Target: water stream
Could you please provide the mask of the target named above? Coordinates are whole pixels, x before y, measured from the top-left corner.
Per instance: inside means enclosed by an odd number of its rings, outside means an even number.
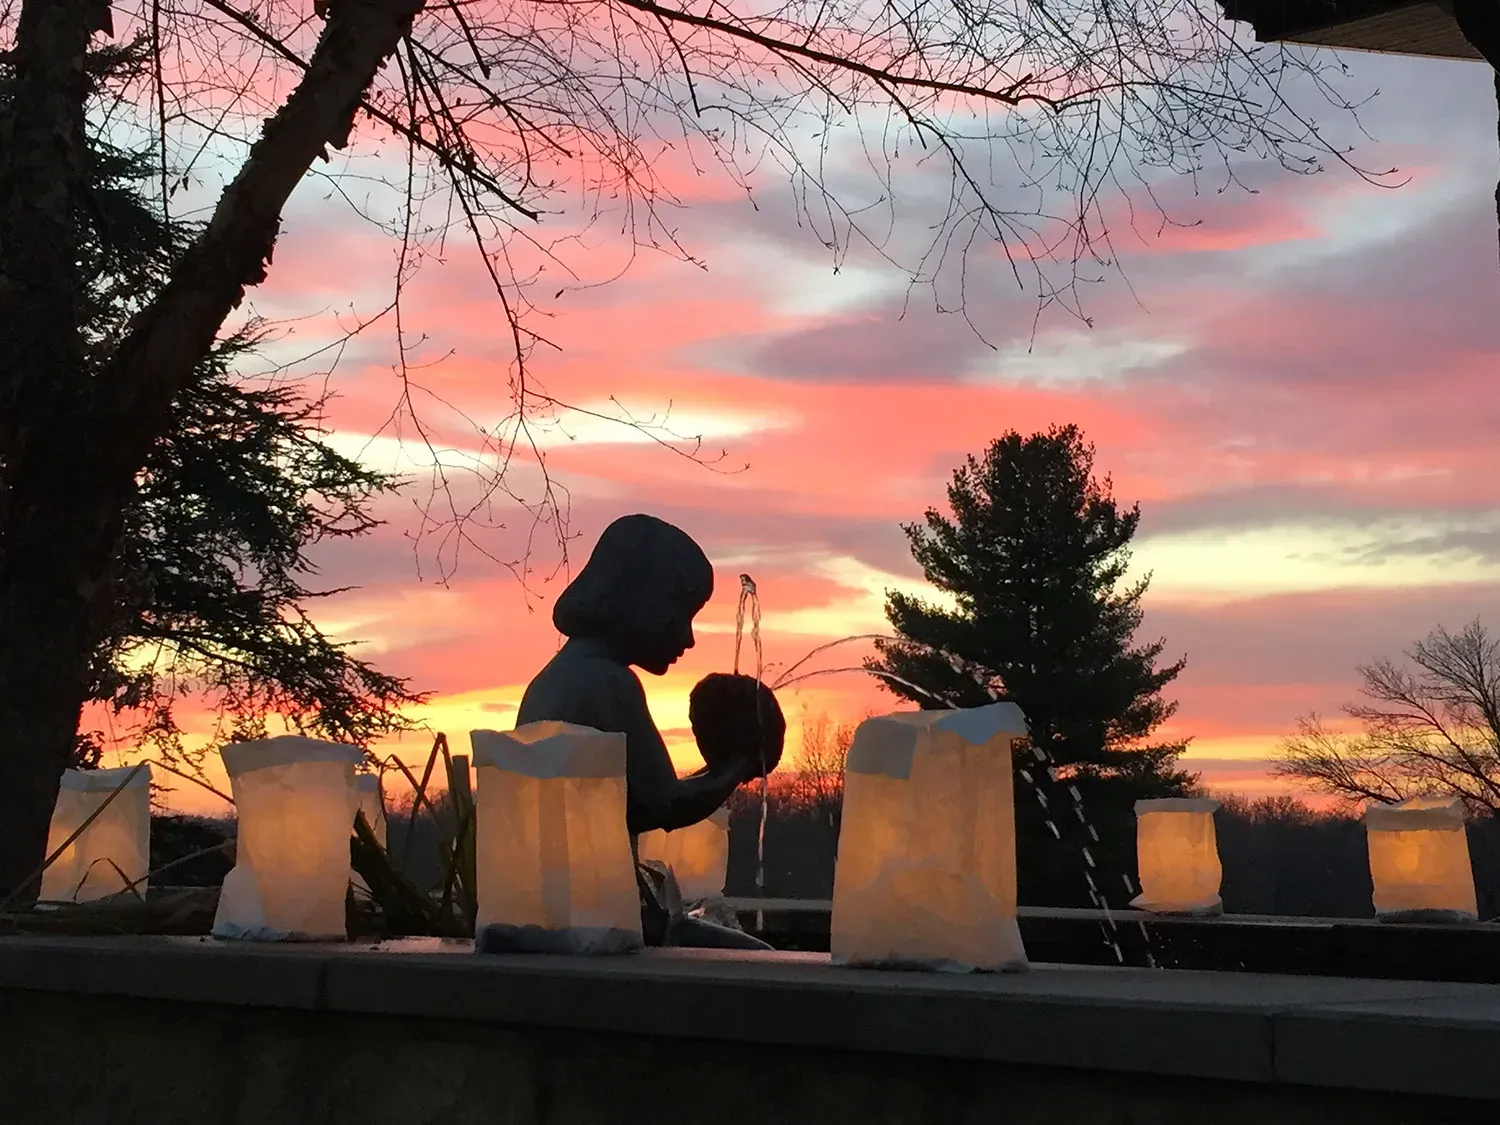
[[[739,675],[741,650],[746,610],[750,611],[752,644],[755,658],[755,678],[758,687],[761,683],[764,669],[761,630],[761,611],[756,586],[750,575],[741,573],[740,578],[741,587],[737,608],[733,672]],[[756,700],[757,744],[761,768],[759,787],[760,806],[757,839],[757,853],[755,882],[757,899],[764,897],[764,857],[765,835],[768,818],[768,773],[764,743],[764,717],[761,712],[760,694],[757,690]],[[757,909],[755,925],[757,933],[764,933],[764,912]]]

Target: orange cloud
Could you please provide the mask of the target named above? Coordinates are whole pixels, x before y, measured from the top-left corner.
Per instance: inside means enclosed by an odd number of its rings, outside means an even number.
[[[645,435],[579,415],[539,420],[534,432],[553,478],[569,490],[575,568],[607,521],[628,511],[656,511],[695,534],[718,566],[718,592],[700,619],[698,646],[666,678],[645,677],[650,704],[682,770],[697,762],[686,729],[686,693],[700,675],[732,667],[736,574],[753,573],[765,602],[765,657],[774,672],[836,635],[880,631],[885,586],[918,581],[898,525],[942,504],[951,470],[1002,432],[1077,422],[1093,442],[1121,500],[1143,504],[1139,553],[1159,566],[1142,638],[1161,636],[1190,663],[1171,693],[1183,705],[1164,736],[1196,738],[1186,762],[1214,789],[1274,793],[1264,765],[1299,713],[1334,710],[1357,691],[1356,663],[1397,652],[1433,625],[1500,609],[1500,589],[1486,569],[1499,557],[1500,474],[1494,473],[1497,284],[1488,181],[1463,185],[1465,150],[1419,131],[1402,144],[1424,173],[1410,191],[1386,193],[1331,178],[1256,180],[1260,194],[1192,197],[1185,181],[1170,189],[1173,213],[1205,220],[1140,242],[1116,225],[1133,289],[1106,280],[1082,294],[1095,328],[1035,305],[993,255],[976,255],[965,296],[993,351],[957,317],[935,317],[922,291],[903,308],[904,278],[856,251],[838,273],[775,197],[754,212],[724,176],[699,177],[682,150],[665,153],[655,172],[683,201],[681,234],[708,270],[643,251],[615,284],[578,288],[551,266],[528,291],[541,335],[527,374],[533,388],[585,409],[666,423]],[[482,264],[456,247],[426,261],[402,294],[414,393],[403,405],[390,316],[349,342],[331,376],[328,424],[341,448],[413,477],[406,494],[381,506],[389,524],[367,539],[321,545],[322,582],[362,587],[317,607],[318,620],[436,698],[420,717],[462,747],[472,725],[508,725],[525,684],[557,647],[549,607],[566,574],[542,581],[561,557],[546,528],[535,544],[535,597],[476,549],[462,555],[448,587],[431,581],[436,539],[409,540],[433,477],[417,424],[438,449],[460,507],[479,499],[514,392],[512,340]],[[311,185],[298,196],[257,308],[291,318],[277,357],[313,350],[392,299],[393,243],[360,219],[335,218]],[[783,694],[795,747],[803,712],[849,719],[899,706],[871,677],[848,673],[808,680]],[[505,498],[472,529],[478,546],[504,560],[522,558],[532,526]],[[630,248],[606,239],[573,255],[591,283],[625,267]],[[510,472],[528,500],[540,497],[540,470],[524,441]],[[651,435],[691,452],[695,433],[729,456],[708,469],[663,449]],[[390,746],[408,761],[425,755],[424,735]],[[856,665],[866,649],[852,645],[820,666]]]

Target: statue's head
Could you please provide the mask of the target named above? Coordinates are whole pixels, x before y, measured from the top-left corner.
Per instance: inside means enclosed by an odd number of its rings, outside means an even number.
[[[603,639],[617,659],[660,676],[694,644],[691,621],[713,595],[713,570],[700,547],[683,530],[652,516],[639,514],[622,517],[606,527],[586,564],[554,604],[553,621],[560,633],[572,638]]]

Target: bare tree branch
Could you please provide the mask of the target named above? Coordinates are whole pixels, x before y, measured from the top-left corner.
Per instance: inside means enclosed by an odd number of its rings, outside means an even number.
[[[248,30],[255,38],[304,71],[310,66],[279,39],[262,28],[251,15],[222,0],[201,0],[208,6],[221,12]],[[454,152],[426,139],[411,127],[373,104],[366,98],[360,98],[359,108],[418,147],[428,152],[446,165],[455,162]],[[497,196],[509,207],[530,220],[537,221],[540,217],[539,213],[516,200],[497,182],[484,173],[473,161],[467,161],[455,169]],[[460,10],[453,4],[455,15]],[[416,7],[426,0],[419,0]]]
[[[799,58],[862,76],[871,80],[888,93],[902,87],[976,97],[1014,107],[1025,101],[1034,101],[1055,109],[1062,103],[1058,99],[1025,89],[1035,80],[1035,75],[1028,75],[997,90],[982,86],[934,79],[900,73],[890,68],[872,66],[856,59],[763,34],[732,20],[703,16],[647,0],[618,0],[622,5],[652,14],[665,22],[680,23],[721,33],[756,45],[782,58]],[[1106,92],[1109,86],[1082,92],[1083,96]]]
[[[70,749],[128,498],[179,392],[251,288],[265,278],[289,197],[308,173],[399,245],[395,291],[387,307],[349,314],[394,328],[394,403],[385,429],[430,457],[430,489],[413,542],[432,537],[445,576],[465,549],[502,558],[480,539],[509,507],[531,518],[515,573],[526,576],[533,537],[551,532],[567,557],[567,489],[548,465],[545,427],[580,411],[616,418],[693,461],[710,462],[695,442],[545,386],[537,357],[549,308],[536,297],[611,281],[648,249],[702,267],[679,227],[682,179],[713,170],[751,200],[768,181],[789,185],[792,215],[841,267],[852,252],[903,272],[908,292],[982,330],[971,270],[991,271],[989,248],[1037,306],[1086,320],[1082,289],[1115,269],[1111,225],[1151,209],[1168,221],[1157,187],[1166,175],[1241,183],[1241,160],[1265,159],[1302,174],[1348,158],[1297,104],[1308,93],[1351,115],[1359,107],[1333,92],[1337,64],[1290,49],[1251,47],[1223,24],[1211,0],[364,0],[0,0],[0,314],[0,744],[20,748],[13,778],[0,754],[0,793],[23,792],[24,817],[0,816],[0,888],[11,875],[5,853],[40,848],[60,766]],[[82,235],[100,224],[80,177],[80,134],[87,125],[159,163],[163,210],[209,220],[158,292],[128,294],[130,327],[85,366],[75,307]],[[455,404],[422,382],[424,342],[405,295],[419,265],[477,254],[509,352],[496,377],[503,406]],[[1472,788],[1496,752],[1468,740],[1463,698],[1433,697]],[[122,45],[151,52],[142,77],[114,88],[88,81],[89,54]],[[596,269],[607,234],[623,254]],[[355,135],[361,110],[384,127]]]
[[[1330,732],[1315,715],[1299,720],[1298,734],[1284,741],[1275,772],[1347,801],[1394,802],[1421,795],[1459,796],[1474,810],[1500,811],[1500,642],[1477,619],[1455,634],[1441,627],[1406,651],[1415,673],[1384,659],[1360,668],[1367,703],[1346,705],[1344,712],[1361,725],[1361,733]]]
[[[825,713],[814,717],[803,716],[800,753],[793,776],[792,797],[797,804],[812,809],[828,819],[829,825],[837,825],[841,813],[844,788],[844,771],[856,727],[854,723],[833,723]]]

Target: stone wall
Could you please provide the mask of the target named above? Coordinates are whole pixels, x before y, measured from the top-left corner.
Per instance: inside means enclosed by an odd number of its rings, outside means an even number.
[[[461,943],[412,942],[272,947],[176,938],[60,939],[2,938],[0,948],[0,1118],[2,1125],[466,1125],[477,1122],[534,1125],[853,1123],[860,1125],[1429,1125],[1500,1120],[1500,986],[1046,966],[1028,973],[963,977],[845,970],[815,955],[655,951],[623,958],[479,957]]]
[[[1149,1075],[1126,1075],[956,1060],[460,1023],[435,1019],[264,1009],[35,992],[0,992],[8,1043],[0,1057],[0,1120],[9,1125],[146,1125],[619,1125],[672,1121],[687,1125],[754,1125],[794,1122],[876,1125],[1208,1125],[1412,1125],[1473,1123],[1491,1119],[1495,1107],[1467,1101]]]

